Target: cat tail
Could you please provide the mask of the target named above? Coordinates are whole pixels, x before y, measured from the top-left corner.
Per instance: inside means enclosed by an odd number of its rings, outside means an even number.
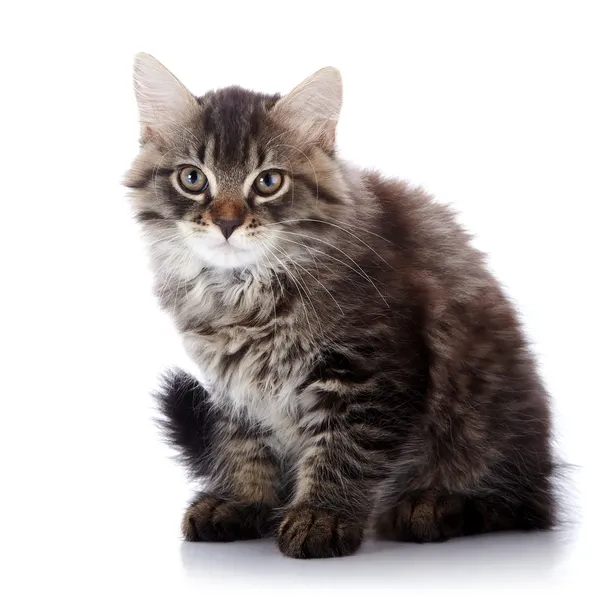
[[[161,378],[161,385],[154,395],[160,414],[157,421],[167,442],[179,451],[178,459],[187,469],[193,478],[204,477],[210,474],[212,467],[211,448],[218,419],[215,408],[209,404],[207,392],[195,378],[179,369],[166,372]]]

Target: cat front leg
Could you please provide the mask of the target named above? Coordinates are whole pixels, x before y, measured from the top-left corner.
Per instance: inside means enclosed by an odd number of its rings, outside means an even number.
[[[307,440],[298,465],[294,497],[284,513],[277,535],[278,547],[284,555],[295,558],[322,558],[349,555],[357,551],[361,544],[364,531],[375,502],[379,485],[389,477],[390,456],[399,445],[397,435],[386,430],[382,412],[378,404],[366,404],[354,394],[345,395],[337,392],[320,390],[314,410],[308,412],[304,418]]]
[[[280,479],[278,466],[260,434],[238,422],[226,420],[216,428],[213,449],[213,465],[206,491],[200,492],[187,509],[182,524],[183,536],[188,541],[231,541],[268,536],[272,528],[272,511],[278,504],[277,491]]]

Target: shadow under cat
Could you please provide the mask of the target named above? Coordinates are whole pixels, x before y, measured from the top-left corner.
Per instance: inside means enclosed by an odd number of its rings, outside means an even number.
[[[187,576],[205,585],[212,581],[217,584],[238,579],[246,585],[257,585],[274,588],[299,583],[318,587],[375,589],[439,587],[461,589],[481,584],[503,587],[523,586],[528,582],[550,586],[561,578],[561,565],[567,557],[571,533],[563,531],[524,533],[515,532],[497,533],[468,538],[457,538],[441,544],[416,545],[368,539],[357,555],[333,561],[291,561],[280,555],[270,540],[261,540],[223,544],[182,542],[180,549],[182,565]]]

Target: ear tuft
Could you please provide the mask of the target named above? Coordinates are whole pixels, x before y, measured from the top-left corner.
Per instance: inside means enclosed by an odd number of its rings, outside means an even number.
[[[151,55],[144,53],[140,53],[135,56],[134,65],[134,88],[139,110],[142,142],[147,141],[151,136],[168,137],[171,132],[186,125],[198,109],[196,99],[170,71]]]
[[[333,149],[335,142],[335,131],[341,110],[342,102],[342,79],[339,70],[333,67],[325,67],[306,79],[289,93],[278,101],[273,110],[274,115],[284,121],[287,127],[296,131],[307,143],[317,143],[329,150]]]

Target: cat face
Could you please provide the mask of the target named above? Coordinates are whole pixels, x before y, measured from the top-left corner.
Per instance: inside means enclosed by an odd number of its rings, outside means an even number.
[[[176,247],[191,251],[202,264],[219,269],[234,269],[256,264],[268,266],[313,260],[315,243],[319,242],[324,228],[353,210],[342,168],[334,156],[335,128],[341,105],[341,83],[338,71],[331,68],[322,69],[285,96],[259,94],[234,87],[211,92],[199,98],[192,96],[170,72],[149,55],[138,55],[135,67],[135,84],[141,123],[141,144],[140,153],[127,176],[126,185],[133,189],[132,200],[138,217],[153,238]]]

